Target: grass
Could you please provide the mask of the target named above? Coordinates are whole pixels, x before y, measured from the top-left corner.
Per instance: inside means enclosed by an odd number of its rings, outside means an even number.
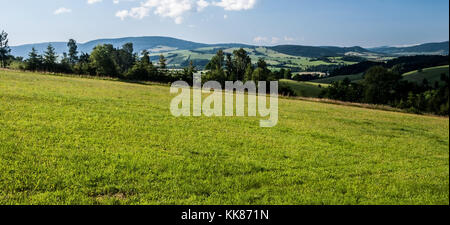
[[[310,82],[303,82],[291,80],[283,79],[284,80],[280,80],[280,85],[284,85],[283,84],[288,86],[294,91],[297,96],[306,97],[311,97],[315,98],[319,96],[323,89],[329,86],[328,84],[321,84]]]
[[[449,204],[449,119],[287,99],[279,99],[279,124],[273,128],[259,128],[259,118],[237,117],[172,117],[169,108],[172,97],[167,86],[145,85],[113,81],[54,76],[0,70],[0,204],[315,204]]]
[[[333,62],[332,63],[319,60],[310,60],[313,58],[304,57],[300,57],[288,55],[281,53],[275,51],[265,47],[258,47],[254,48],[244,48],[248,53],[250,57],[253,62],[257,62],[259,58],[264,58],[270,68],[279,68],[284,67],[305,69],[310,66],[327,65],[348,64],[346,65],[355,64],[355,62],[349,62],[342,60],[342,57],[335,57],[331,58]],[[203,60],[201,61],[207,60],[208,61],[215,55],[214,48],[200,48],[192,51],[188,50],[176,50],[163,53],[164,56],[168,58],[168,66],[174,66],[179,67],[188,60],[194,60],[192,61]],[[228,54],[232,54],[234,50],[238,50],[240,48],[223,48],[224,52]],[[158,57],[161,53],[160,53],[154,53],[150,55],[153,57]]]
[[[446,66],[441,66],[423,69],[421,72],[417,71],[413,71],[408,73],[403,74],[405,80],[407,80],[411,82],[415,82],[419,84],[421,84],[425,78],[426,79],[427,79],[430,85],[434,85],[435,82],[441,82],[440,78],[442,73],[445,73],[448,77],[449,73],[449,65],[444,65]]]
[[[324,84],[330,84],[334,82],[341,81],[339,80],[343,80],[346,78],[350,79],[350,81],[355,82],[357,82],[363,79],[363,73],[359,73],[361,74],[347,75],[337,76],[320,79],[314,80],[310,82]]]
[[[427,79],[430,85],[434,85],[435,82],[441,82],[440,77],[442,73],[449,74],[449,65],[444,65],[446,66],[441,66],[423,69],[420,73],[418,70],[409,72],[404,74],[404,79],[410,82],[415,82],[422,85],[423,79]],[[360,82],[363,78],[363,74],[361,73],[359,74],[338,76],[325,78],[323,79],[317,79],[310,82],[325,84],[330,84],[337,81],[343,80],[348,77],[352,82]]]

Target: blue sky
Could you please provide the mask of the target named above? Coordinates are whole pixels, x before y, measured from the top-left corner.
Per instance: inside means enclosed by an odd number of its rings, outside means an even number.
[[[80,43],[95,39],[134,36],[169,36],[204,43],[243,43],[261,45],[292,44],[311,45],[363,46],[368,47],[391,45],[410,45],[428,42],[447,41],[449,37],[449,0],[293,0],[13,0],[0,0],[2,8],[0,15],[0,27],[9,33],[10,45],[52,41],[65,41],[72,37]]]

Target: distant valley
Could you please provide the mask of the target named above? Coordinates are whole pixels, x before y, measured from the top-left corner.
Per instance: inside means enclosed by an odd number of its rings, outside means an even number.
[[[431,43],[408,47],[382,47],[366,49],[358,46],[350,47],[322,46],[282,45],[274,46],[257,46],[237,43],[209,44],[198,43],[169,37],[163,37],[154,36],[150,37],[131,37],[112,39],[103,39],[95,40],[84,43],[78,43],[79,52],[90,53],[94,47],[100,44],[111,44],[116,47],[120,47],[127,43],[133,43],[135,52],[140,52],[144,50],[150,51],[153,60],[157,60],[161,53],[168,59],[168,65],[173,68],[181,68],[187,66],[191,60],[197,68],[202,69],[209,61],[219,49],[227,53],[231,53],[238,48],[243,48],[248,52],[252,60],[256,62],[258,58],[264,58],[271,68],[284,68],[293,70],[293,72],[308,71],[319,71],[326,72],[338,66],[353,64],[366,60],[382,61],[394,57],[406,55],[434,54],[443,55],[447,55],[449,51],[449,42]],[[59,55],[67,51],[67,42],[49,42],[47,43],[30,44],[10,47],[13,55],[26,58],[33,47],[40,53],[44,52],[50,43]]]

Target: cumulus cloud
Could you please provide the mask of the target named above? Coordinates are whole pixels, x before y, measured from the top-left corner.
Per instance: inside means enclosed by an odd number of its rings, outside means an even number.
[[[87,0],[88,5],[89,4],[93,4],[98,3],[103,1],[101,0]]]
[[[204,11],[202,10],[210,5],[210,3],[204,0],[199,0],[196,2],[197,6],[197,10],[200,11]]]
[[[214,5],[219,6],[229,11],[233,11],[248,10],[253,8],[256,4],[256,0],[222,0],[219,2],[214,2]]]
[[[295,39],[291,37],[285,36],[284,38],[276,37],[270,37],[258,36],[253,39],[254,44],[255,43],[260,44],[267,44],[274,45],[282,43],[290,43],[294,41],[295,41]]]
[[[258,0],[221,0],[217,1],[209,0],[147,0],[138,7],[135,7],[128,10],[121,10],[116,13],[116,16],[123,20],[128,17],[138,19],[142,19],[147,16],[152,12],[156,15],[160,16],[164,18],[169,18],[173,19],[176,24],[180,24],[183,22],[185,13],[190,12],[196,11],[201,12],[206,8],[210,6],[222,7],[225,10],[229,11],[233,11],[248,10],[253,8]],[[90,1],[102,1],[100,0],[87,0]]]
[[[271,42],[271,44],[275,44],[279,43],[280,39],[281,38],[276,37],[272,37]]]
[[[73,10],[63,7],[56,9],[54,12],[55,15],[58,15],[67,13],[71,13],[72,11]]]
[[[253,41],[253,42],[258,43],[263,43],[268,42],[268,38],[266,37],[265,37],[258,36],[254,38]]]

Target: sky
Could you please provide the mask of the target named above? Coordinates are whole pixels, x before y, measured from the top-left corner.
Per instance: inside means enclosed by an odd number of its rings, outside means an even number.
[[[268,45],[291,44],[322,46],[361,46],[366,47],[389,46],[405,46],[423,43],[445,41],[449,40],[449,0],[266,0],[13,0],[0,0],[0,29],[9,33],[10,45],[56,41],[66,41],[72,37],[80,43],[101,38],[112,38],[138,36],[167,36],[192,41],[211,44],[218,43],[241,43],[257,45]]]

